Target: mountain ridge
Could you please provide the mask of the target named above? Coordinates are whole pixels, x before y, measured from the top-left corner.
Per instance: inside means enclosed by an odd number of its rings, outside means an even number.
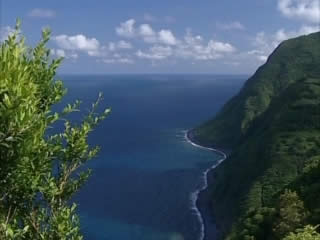
[[[237,96],[231,99],[222,109],[215,118],[197,127],[193,132],[196,139],[204,144],[215,142],[215,144],[229,148],[234,147],[239,141],[242,136],[250,126],[250,123],[258,116],[265,111],[269,104],[272,97],[279,95],[283,89],[287,87],[289,83],[295,81],[303,76],[308,69],[308,63],[305,64],[306,68],[301,71],[294,71],[294,67],[288,66],[288,61],[296,60],[290,64],[300,66],[299,58],[294,54],[298,51],[302,54],[309,54],[313,57],[313,51],[320,51],[319,45],[314,43],[318,41],[319,33],[314,33],[309,35],[288,40],[281,43],[268,58],[267,62],[259,68],[253,76],[249,78]],[[286,78],[289,73],[293,79],[288,82],[279,80],[281,77]],[[231,129],[234,133],[229,135],[225,133],[227,129]],[[312,42],[307,44],[301,44],[301,41],[307,41]],[[226,118],[226,115],[236,115],[232,118]],[[288,68],[292,69],[290,73],[285,72]],[[252,111],[244,111],[249,108],[252,108]],[[239,116],[243,117],[242,121],[239,121]],[[313,44],[315,44],[316,49],[313,49]],[[301,50],[298,48],[307,48]],[[261,94],[262,90],[264,94]]]
[[[304,219],[294,230],[307,224],[317,224],[316,219],[320,220],[320,204],[316,204],[310,201],[310,194],[320,201],[320,169],[319,176],[315,173],[320,167],[320,102],[320,32],[288,40],[280,44],[268,59],[246,83],[239,93],[226,104],[214,119],[207,122],[192,131],[193,141],[208,146],[220,146],[233,149],[227,160],[214,170],[211,177],[213,183],[209,186],[210,204],[221,230],[222,236],[227,239],[264,239],[269,240],[280,239],[290,232],[278,234],[280,230],[275,231],[274,223],[282,220],[279,204],[282,194],[290,195],[287,191],[293,191],[301,201],[310,215]],[[313,180],[310,184],[310,171],[312,172]],[[308,188],[313,184],[313,189]]]

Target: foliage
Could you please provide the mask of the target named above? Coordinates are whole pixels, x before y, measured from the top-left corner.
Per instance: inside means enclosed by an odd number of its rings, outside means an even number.
[[[312,227],[314,226],[307,225],[302,229],[298,229],[297,228],[296,233],[291,233],[282,240],[320,240],[320,235],[316,230],[317,227]]]
[[[264,208],[253,209],[255,208],[249,209],[249,210],[241,220],[242,223],[241,230],[234,235],[230,235],[228,239],[239,239],[243,240],[256,239],[264,239],[269,233],[269,229],[272,227],[276,212],[275,208],[271,208],[263,207]]]
[[[79,220],[76,213],[76,204],[67,204],[71,197],[83,185],[90,175],[90,170],[80,171],[79,167],[97,154],[98,148],[89,146],[87,140],[88,135],[98,123],[104,119],[110,110],[106,109],[101,115],[95,113],[101,97],[92,105],[92,110],[80,125],[74,125],[64,117],[68,114],[78,110],[79,102],[69,105],[61,112],[52,112],[51,107],[60,101],[66,92],[61,81],[55,80],[55,74],[63,58],[51,59],[50,50],[46,48],[46,44],[49,40],[50,30],[43,30],[42,38],[35,48],[30,48],[25,45],[25,40],[19,33],[19,21],[16,30],[0,47],[0,202],[0,239],[13,239],[54,240],[58,239],[71,240],[78,240],[82,239],[79,227]],[[49,136],[47,129],[59,120],[64,121],[65,131]]]
[[[274,235],[278,237],[279,239],[285,236],[289,233],[294,231],[299,228],[303,226],[307,215],[303,202],[299,198],[296,192],[293,192],[289,190],[285,190],[285,192],[280,196],[278,210],[278,218],[275,222],[274,229]]]
[[[273,231],[274,227],[269,221],[282,221],[298,212],[306,224],[317,225],[320,221],[320,32],[283,42],[272,54],[266,63],[248,81],[237,96],[230,100],[223,108],[216,118],[193,130],[195,140],[206,145],[213,145],[233,147],[232,154],[214,172],[214,182],[209,188],[212,195],[212,208],[220,226],[223,235],[230,239],[247,239],[252,238],[258,240],[264,239],[269,240],[280,239]],[[296,192],[303,204],[297,201],[299,208],[292,207],[284,208],[284,212],[280,214],[279,205],[285,189]],[[303,205],[309,214],[306,219],[299,209]],[[287,229],[293,232],[298,225]]]

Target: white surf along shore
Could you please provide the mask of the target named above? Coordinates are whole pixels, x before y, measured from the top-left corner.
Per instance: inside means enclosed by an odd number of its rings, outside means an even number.
[[[201,226],[200,233],[198,240],[204,240],[205,236],[205,227],[204,220],[198,207],[197,204],[200,192],[201,192],[207,189],[208,185],[208,173],[213,169],[214,169],[227,158],[227,156],[223,151],[213,148],[205,147],[197,144],[193,142],[192,141],[188,136],[189,130],[185,131],[184,132],[184,136],[187,142],[196,147],[203,149],[212,151],[217,153],[222,156],[222,158],[218,160],[209,168],[204,171],[202,176],[204,183],[202,187],[191,193],[190,199],[191,201],[191,208],[195,213],[196,217],[197,216]]]

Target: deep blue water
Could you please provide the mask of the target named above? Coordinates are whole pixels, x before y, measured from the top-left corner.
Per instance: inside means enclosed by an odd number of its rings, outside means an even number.
[[[184,75],[111,75],[103,76],[91,75],[85,76],[70,75],[61,77],[69,91],[63,103],[79,99],[83,101],[82,109],[84,113],[101,91],[105,96],[100,108],[112,107],[112,113],[90,136],[90,143],[100,145],[102,149],[97,158],[88,163],[88,167],[93,168],[93,175],[74,200],[80,205],[78,209],[85,239],[90,240],[196,240],[199,235],[200,225],[198,219],[190,209],[190,194],[202,185],[201,174],[204,170],[213,164],[219,157],[212,152],[194,147],[186,142],[184,138],[184,131],[193,127],[212,117],[230,97],[238,92],[247,77],[241,76]]]

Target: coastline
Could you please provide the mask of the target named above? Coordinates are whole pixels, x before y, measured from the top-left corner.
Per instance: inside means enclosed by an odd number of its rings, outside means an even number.
[[[218,166],[227,158],[227,154],[223,151],[210,146],[204,146],[199,143],[195,141],[191,130],[187,130],[185,133],[185,138],[187,142],[196,147],[212,151],[219,154],[222,157],[209,168],[204,171],[203,174],[204,185],[200,188],[192,193],[191,194],[191,201],[192,205],[191,208],[195,213],[196,217],[197,216],[201,226],[200,233],[198,240],[211,240],[218,236],[218,231],[216,226],[214,217],[212,215],[210,207],[210,193],[208,192],[208,188],[210,184],[211,180],[210,181],[209,175],[210,171],[214,169]]]

